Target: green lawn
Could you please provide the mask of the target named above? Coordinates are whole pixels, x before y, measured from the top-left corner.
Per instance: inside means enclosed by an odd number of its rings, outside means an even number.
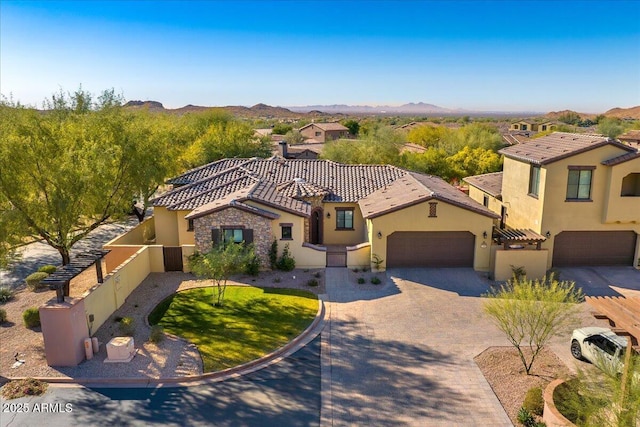
[[[166,332],[185,338],[196,345],[202,357],[205,373],[235,366],[258,358],[280,347],[301,333],[313,320],[318,308],[317,296],[309,292],[287,289],[277,289],[228,286],[223,307],[214,307],[213,302],[213,287],[191,289],[177,293],[160,303],[149,316],[150,325],[160,324]]]

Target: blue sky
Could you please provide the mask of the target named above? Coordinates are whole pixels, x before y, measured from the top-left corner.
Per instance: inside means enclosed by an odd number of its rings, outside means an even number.
[[[426,102],[449,108],[510,111],[545,111],[571,109],[583,112],[604,112],[610,108],[640,105],[640,1],[426,1],[324,1],[223,1],[218,2],[126,1],[30,1],[0,0],[0,93],[26,104],[40,105],[42,100],[61,88],[71,92],[80,86],[95,93],[111,87],[128,100],[156,100],[173,109],[188,104],[213,106],[266,104],[283,106],[321,104],[346,104],[395,105],[411,102]]]

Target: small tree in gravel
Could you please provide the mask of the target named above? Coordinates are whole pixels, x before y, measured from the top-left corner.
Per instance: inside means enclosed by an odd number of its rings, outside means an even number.
[[[227,243],[226,245],[221,244],[206,253],[196,253],[189,258],[189,264],[192,271],[199,279],[208,279],[214,281],[216,286],[214,292],[215,305],[219,307],[223,305],[227,282],[230,276],[241,273],[245,270],[247,262],[251,255],[244,244]]]
[[[519,279],[515,278],[486,295],[488,299],[484,305],[484,311],[506,335],[511,343],[516,349],[527,374],[530,375],[533,363],[541,350],[549,341],[553,337],[566,330],[576,321],[579,310],[577,303],[583,299],[582,291],[576,288],[573,282],[559,282],[552,277],[534,281],[523,278]],[[527,347],[532,351],[528,357],[523,350]]]

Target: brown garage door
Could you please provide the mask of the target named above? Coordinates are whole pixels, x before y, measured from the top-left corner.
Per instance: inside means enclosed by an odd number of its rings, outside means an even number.
[[[567,266],[606,265],[632,265],[635,251],[636,235],[635,231],[584,231],[580,232],[573,231],[569,232],[562,232],[554,238],[553,265],[558,267]]]
[[[387,267],[473,267],[475,236],[469,232],[394,232],[387,239]]]

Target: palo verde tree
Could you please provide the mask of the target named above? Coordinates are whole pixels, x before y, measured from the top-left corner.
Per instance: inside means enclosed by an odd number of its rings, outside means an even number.
[[[214,305],[219,307],[223,305],[227,282],[230,276],[245,271],[247,263],[255,256],[251,245],[246,246],[244,243],[221,243],[217,245],[207,253],[195,253],[189,259],[189,265],[193,273],[199,278],[205,280],[211,280],[215,283],[214,300]]]
[[[9,223],[13,230],[9,232],[39,237],[59,252],[64,266],[70,262],[70,251],[74,244],[106,221],[119,218],[130,212],[132,200],[162,182],[167,164],[160,159],[170,151],[142,116],[129,113],[121,107],[121,99],[110,91],[104,91],[94,103],[92,95],[80,89],[73,93],[58,93],[45,103],[46,111],[39,111],[3,101],[0,107],[0,198],[2,222]]]
[[[505,335],[516,349],[527,374],[531,374],[533,364],[538,354],[551,338],[564,331],[576,320],[579,308],[577,304],[583,297],[580,289],[576,289],[574,283],[565,281],[561,282],[551,277],[538,280],[529,280],[525,277],[519,279],[515,278],[486,295],[488,297],[484,305],[484,311]],[[526,352],[527,347],[531,352]]]

